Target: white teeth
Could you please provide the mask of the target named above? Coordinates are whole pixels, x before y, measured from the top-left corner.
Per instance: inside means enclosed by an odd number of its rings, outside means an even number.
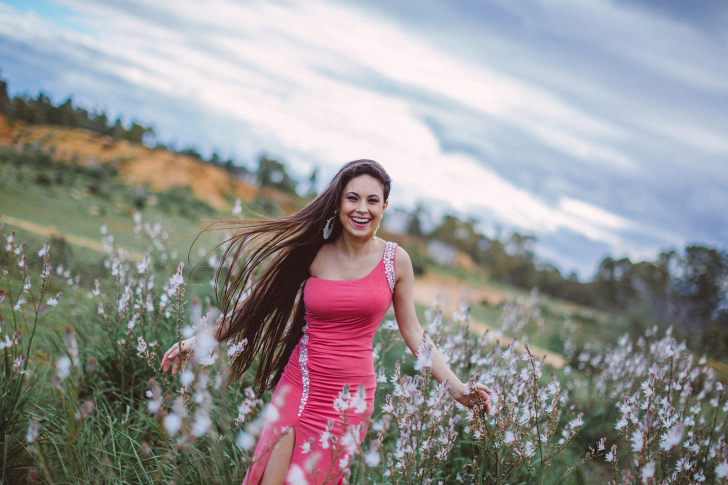
[[[358,223],[366,223],[370,220],[368,219],[360,219],[352,217],[352,221],[353,220]]]

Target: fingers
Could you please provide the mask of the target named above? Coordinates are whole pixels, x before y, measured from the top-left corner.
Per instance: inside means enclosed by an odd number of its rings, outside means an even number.
[[[176,357],[173,363],[172,370],[171,374],[174,376],[175,375],[180,363],[181,359],[180,357]]]
[[[161,363],[162,368],[166,373],[169,369],[170,365],[177,356],[179,352],[179,347],[176,345],[170,348],[165,354]]]
[[[491,408],[490,398],[489,397],[486,391],[482,389],[479,389],[479,395],[481,396],[482,402],[484,409],[487,414],[490,414]]]

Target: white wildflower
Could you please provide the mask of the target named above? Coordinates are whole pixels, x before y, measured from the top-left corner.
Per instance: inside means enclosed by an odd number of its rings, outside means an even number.
[[[432,346],[426,343],[427,332],[425,332],[425,336],[423,338],[423,342],[420,346],[417,353],[417,359],[415,365],[416,370],[420,371],[426,368],[432,368]]]
[[[304,471],[299,465],[295,464],[291,464],[288,472],[286,476],[286,481],[292,485],[309,485]]]
[[[179,415],[175,413],[170,412],[164,417],[163,424],[165,429],[168,434],[173,435],[177,433],[181,429],[182,421]]]
[[[29,443],[34,443],[38,437],[38,432],[39,424],[37,420],[33,420],[29,422],[28,430],[26,436],[26,441]]]
[[[233,206],[232,213],[233,215],[237,215],[241,214],[242,210],[241,199],[237,198],[235,201],[234,208]]]
[[[236,438],[236,442],[237,446],[244,450],[249,450],[255,446],[255,440],[254,436],[244,431],[240,431]]]
[[[637,454],[641,453],[643,448],[644,442],[644,435],[642,431],[638,429],[633,432],[631,437],[632,447],[632,451]]]
[[[143,337],[139,335],[138,339],[137,352],[137,356],[138,356],[142,357],[143,355],[147,350],[147,345]]]
[[[724,461],[715,467],[715,469],[716,477],[720,479],[728,478],[728,461]]]
[[[70,358],[66,356],[62,356],[57,360],[56,365],[58,376],[62,380],[70,375],[71,366],[71,362]]]
[[[652,482],[654,476],[656,464],[653,460],[644,466],[641,473],[642,484],[647,484]]]
[[[674,426],[665,434],[661,438],[661,442],[660,447],[665,451],[669,450],[680,443],[682,437],[682,433],[684,428],[684,424],[679,423]]]
[[[180,375],[180,383],[184,386],[189,386],[194,380],[194,374],[191,370],[187,369]]]
[[[577,428],[583,425],[583,419],[582,421],[583,413],[580,413],[575,419],[569,422],[568,427],[568,428],[572,429]]]

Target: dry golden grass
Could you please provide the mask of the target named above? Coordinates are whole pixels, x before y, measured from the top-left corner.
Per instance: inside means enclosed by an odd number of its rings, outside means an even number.
[[[250,202],[256,198],[259,188],[236,179],[224,170],[189,156],[182,155],[163,149],[152,149],[123,140],[116,140],[87,130],[45,125],[30,125],[20,122],[9,123],[6,117],[0,115],[0,144],[20,149],[26,144],[39,143],[44,149],[53,150],[53,160],[65,162],[75,161],[81,165],[110,164],[117,168],[122,181],[129,184],[146,186],[155,191],[163,191],[176,187],[189,186],[195,197],[219,209],[228,208],[227,198],[231,196]]]

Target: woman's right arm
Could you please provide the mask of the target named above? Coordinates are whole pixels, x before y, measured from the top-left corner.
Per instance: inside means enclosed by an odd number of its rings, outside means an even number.
[[[161,364],[162,371],[167,373],[171,366],[173,376],[178,370],[183,371],[186,364],[193,352],[196,341],[196,336],[194,336],[176,343],[171,346],[164,355]],[[229,339],[229,325],[231,320],[228,316],[232,315],[232,312],[228,312],[228,314],[219,318],[211,327],[214,338],[219,342]]]

